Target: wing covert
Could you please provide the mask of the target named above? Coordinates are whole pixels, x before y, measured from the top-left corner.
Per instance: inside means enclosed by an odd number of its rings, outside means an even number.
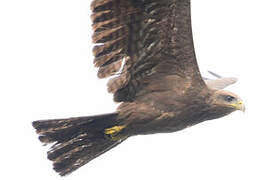
[[[100,78],[114,77],[108,81],[108,91],[114,93],[114,100],[119,102],[122,101],[132,101],[136,93],[142,89],[148,83],[145,79],[149,76],[161,72],[161,77],[170,73],[180,73],[184,76],[193,80],[199,81],[203,84],[198,68],[195,57],[193,43],[191,27],[190,6],[190,0],[95,0],[91,3],[93,27],[94,33],[92,38],[95,45],[93,52],[95,57],[94,62],[95,66],[99,67],[98,76]],[[175,72],[169,72],[167,67],[175,65]]]

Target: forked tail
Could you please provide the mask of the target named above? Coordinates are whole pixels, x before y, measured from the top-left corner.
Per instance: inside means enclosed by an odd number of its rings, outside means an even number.
[[[32,124],[36,131],[40,135],[39,140],[46,144],[51,143],[55,143],[48,152],[47,156],[49,160],[53,161],[54,170],[63,176],[72,172],[90,161],[100,155],[117,145],[128,137],[112,138],[112,134],[114,131],[113,127],[120,130],[124,127],[120,126],[117,126],[117,113],[113,113],[111,114],[107,114],[96,116],[82,117],[65,119],[51,120],[46,120],[34,121]]]

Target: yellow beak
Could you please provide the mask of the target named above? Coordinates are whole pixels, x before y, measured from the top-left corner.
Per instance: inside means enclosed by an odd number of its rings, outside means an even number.
[[[243,101],[240,100],[235,103],[231,104],[236,110],[240,110],[244,112],[245,112],[246,109],[244,104]]]

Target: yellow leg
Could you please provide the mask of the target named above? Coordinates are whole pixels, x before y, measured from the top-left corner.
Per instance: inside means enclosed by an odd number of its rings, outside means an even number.
[[[105,129],[105,134],[108,135],[111,139],[112,140],[116,141],[122,138],[123,137],[117,134],[121,131],[121,130],[125,128],[125,125],[121,125],[123,126],[114,126],[110,128]]]

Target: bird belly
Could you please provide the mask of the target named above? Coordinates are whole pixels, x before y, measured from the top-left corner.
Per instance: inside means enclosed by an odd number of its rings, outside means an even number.
[[[168,133],[178,131],[194,125],[204,121],[206,116],[203,116],[203,108],[198,106],[197,107],[191,106],[186,106],[186,108],[181,108],[181,105],[178,109],[173,108],[163,109],[162,106],[153,106],[146,104],[138,104],[131,103],[121,106],[120,113],[120,118],[123,122],[121,124],[126,126],[124,132],[130,135],[148,134],[161,133]],[[163,107],[171,107],[165,105]]]
[[[167,113],[163,113],[160,117],[153,120],[145,124],[133,126],[136,131],[135,132],[136,134],[140,134],[144,135],[146,134],[165,133],[169,133],[178,131],[186,128],[192,126],[201,122],[203,122],[203,120],[197,118],[192,119],[189,117],[187,118],[175,115],[175,113],[171,113],[169,112]]]

